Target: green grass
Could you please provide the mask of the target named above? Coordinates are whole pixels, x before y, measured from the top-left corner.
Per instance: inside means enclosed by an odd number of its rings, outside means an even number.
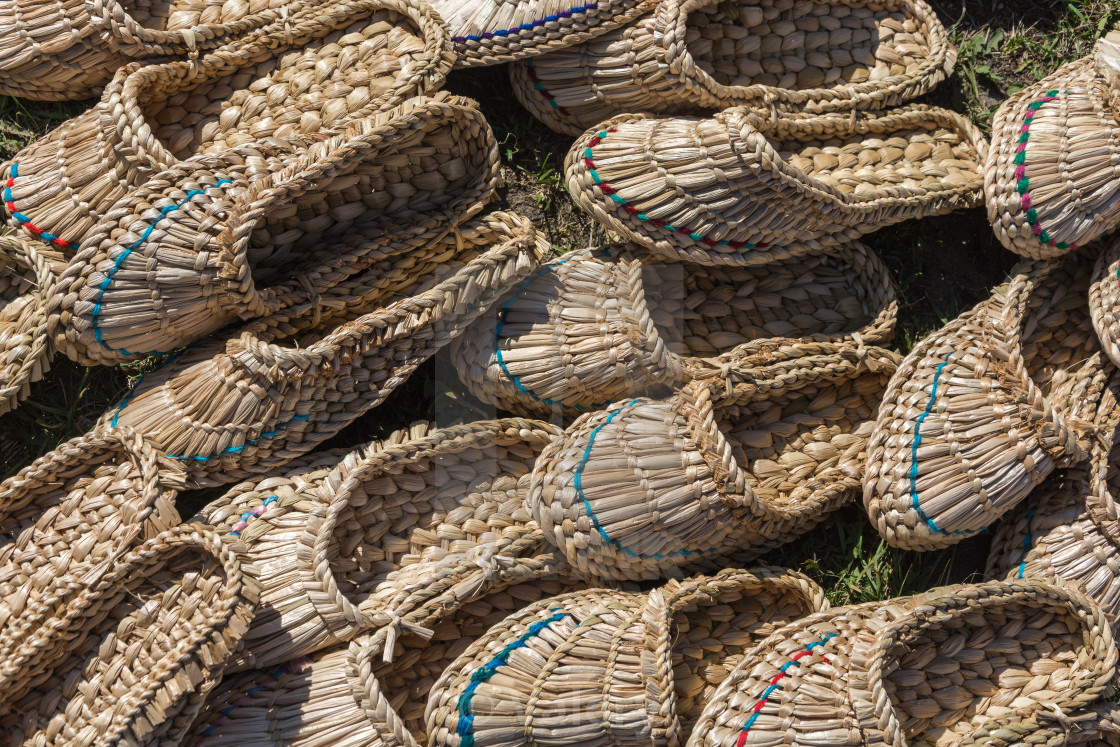
[[[985,129],[1000,100],[1065,63],[1087,53],[1097,37],[1120,19],[1120,4],[1096,0],[1046,1],[932,0],[960,53],[955,73],[926,102],[959,110]],[[981,299],[1006,276],[1016,258],[996,243],[982,208],[891,227],[864,239],[883,256],[897,283],[900,301],[899,350],[908,351],[917,341]],[[834,605],[878,599],[978,577],[987,554],[987,537],[972,538],[948,551],[920,554],[894,550],[881,541],[858,506],[842,510],[806,536],[770,553],[764,560],[803,569],[825,586]],[[448,86],[452,91],[478,99],[495,132],[502,158],[503,187],[498,206],[525,214],[545,231],[557,253],[610,241],[606,233],[573,206],[564,186],[563,164],[571,139],[554,133],[532,119],[510,95],[504,67],[454,72]],[[62,441],[85,432],[152,362],[113,369],[87,369],[58,357],[45,380],[35,385],[31,399],[0,421],[0,476],[9,474]],[[453,362],[444,354],[425,364],[382,405],[347,428],[323,447],[351,447],[419,420],[437,419],[440,425],[494,416],[494,411],[475,400],[458,381]],[[86,107],[82,104],[43,104],[0,97],[0,157],[9,158],[17,149]],[[184,516],[223,491],[214,488],[181,497]]]

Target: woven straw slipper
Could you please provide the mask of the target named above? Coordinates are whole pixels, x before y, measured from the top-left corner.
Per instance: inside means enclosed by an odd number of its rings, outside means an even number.
[[[387,629],[361,636],[345,646],[280,665],[228,676],[212,694],[182,744],[194,747],[270,747],[279,743],[296,747],[365,747],[370,744],[415,747],[424,743],[424,708],[433,684],[448,665],[487,630],[529,604],[574,589],[572,584],[546,578],[515,584],[495,592],[440,607],[438,601],[406,616],[407,624],[429,628],[427,638],[405,633],[387,647]]]
[[[1115,365],[1120,366],[1120,238],[1108,241],[1097,259],[1089,289],[1089,302],[1091,318],[1103,350]]]
[[[570,254],[540,270],[497,306],[500,311],[471,325],[451,348],[464,384],[481,400],[515,412],[549,415],[557,406],[569,414],[603,407],[624,397],[655,393],[666,386],[678,388],[694,377],[712,375],[735,356],[737,347],[756,339],[779,338],[819,341],[842,341],[860,337],[864,343],[879,344],[890,340],[898,310],[888,270],[877,256],[857,241],[828,252],[779,261],[756,268],[729,268],[712,271],[702,266],[650,262],[622,243]]]
[[[901,220],[939,214],[980,204],[983,197],[980,169],[988,146],[983,136],[966,118],[946,110],[917,106],[880,114],[765,116],[743,107],[726,110],[710,118],[621,115],[584,134],[568,153],[565,170],[568,188],[579,206],[609,229],[663,256],[703,264],[759,264],[821,246],[832,246]]]
[[[40,252],[29,240],[15,235],[0,236],[0,415],[13,410],[30,394],[30,385],[40,380],[49,369],[55,349],[48,328],[47,304],[58,273],[64,266],[51,251]]]
[[[1076,583],[1114,619],[1120,612],[1120,550],[1112,539],[1100,530],[1086,508],[1086,498],[1090,492],[1089,471],[1081,466],[1051,477],[1033,492],[1029,500],[1010,518],[1005,518],[994,531],[985,574],[991,578],[1021,579],[1027,578]]]
[[[98,431],[67,441],[0,484],[0,686],[7,695],[26,683],[27,670],[13,664],[13,651],[38,629],[51,611],[48,602],[57,586],[88,588],[112,568],[107,565],[137,544],[180,522],[173,504],[175,490],[161,486],[161,478],[174,485],[177,476],[170,471],[160,472],[157,451],[128,429]],[[66,642],[50,639],[41,642],[43,657],[61,654]]]
[[[113,76],[114,71],[134,58],[154,56],[187,56],[222,46],[250,34],[282,37],[291,27],[289,10],[298,14],[299,5],[281,0],[254,0],[247,2],[217,4],[188,0],[165,4],[128,4],[110,0],[5,0],[0,6],[0,93],[38,100],[75,100],[93,97]]]
[[[645,580],[681,574],[682,569],[726,568],[729,556],[742,563],[805,532],[857,495],[875,410],[898,359],[892,352],[872,348],[801,357],[795,347],[787,360],[766,366],[746,366],[730,372],[727,385],[696,380],[665,400],[633,399],[580,417],[536,460],[527,504],[535,520],[573,566],[591,578]]]
[[[390,270],[385,278],[370,270],[358,286],[338,286],[330,292],[345,305],[340,320],[329,316],[321,326],[305,331],[251,324],[228,339],[217,337],[188,350],[140,380],[117,407],[106,413],[104,423],[132,426],[160,448],[166,459],[182,466],[194,486],[222,484],[267,472],[312,449],[382,401],[424,361],[431,357],[515,284],[531,274],[549,246],[528,220],[510,213],[494,213],[443,239],[443,251],[404,277]]]
[[[1108,374],[1090,321],[1086,293],[1092,257],[1080,256],[1016,266],[1009,281],[994,290],[993,295],[918,344],[902,363],[887,389],[871,441],[864,487],[864,505],[881,535],[894,546],[915,550],[939,549],[978,533],[1016,505],[1055,468],[1088,458],[1092,425]]]
[[[329,5],[294,18],[291,32],[250,38],[215,51],[196,61],[132,63],[119,70],[93,109],[61,125],[44,138],[22,149],[0,175],[9,222],[71,252],[84,245],[86,235],[113,205],[156,174],[197,156],[216,156],[242,145],[242,154],[227,156],[256,177],[288,166],[283,154],[298,155],[310,140],[345,130],[347,125],[439,87],[450,65],[444,27],[426,4],[412,4],[399,0],[357,0]],[[280,149],[280,155],[270,158],[272,148]]]
[[[1009,250],[1031,258],[1055,257],[1093,241],[1120,225],[1120,71],[1120,28],[1100,40],[1092,54],[1065,66],[1047,78],[1014,94],[1000,106],[993,119],[993,141],[984,170],[988,212],[997,237]]]
[[[650,9],[657,0],[518,0],[514,2],[500,2],[496,0],[433,0],[432,7],[449,24],[452,46],[457,55],[456,67],[471,67],[498,64],[570,46],[628,24]]]
[[[903,0],[869,9],[865,3],[842,0],[741,0],[732,4],[709,0],[665,0],[639,22],[571,48],[510,66],[514,94],[532,114],[555,131],[575,136],[599,122],[626,112],[685,113],[700,110],[714,111],[740,105],[783,111],[820,112],[876,109],[897,105],[929,91],[949,75],[957,57],[937,16],[923,0]]]
[[[357,123],[342,134],[312,146],[281,172],[255,178],[252,158],[242,166],[205,168],[198,158],[158,176],[117,204],[112,214],[87,234],[87,246],[73,258],[52,296],[50,312],[62,351],[83,364],[107,363],[175,350],[239,319],[276,315],[303,304],[314,316],[326,291],[371,267],[385,273],[393,263],[402,269],[447,249],[437,241],[484,207],[499,183],[497,145],[474,101],[439,94],[433,99],[417,97],[388,112]]]
[[[0,716],[0,726],[11,745],[160,745],[177,743],[199,710],[206,694],[221,680],[223,665],[237,645],[252,616],[254,597],[252,587],[243,583],[237,558],[215,533],[198,526],[185,526],[164,532],[116,561],[110,571],[95,584],[60,590],[55,615],[36,631],[22,652],[26,666],[35,674],[31,689],[5,690],[6,715]],[[61,643],[60,655],[46,660],[38,647],[47,639]]]
[[[504,562],[543,563],[551,550],[522,506],[534,460],[560,429],[539,421],[512,419],[480,422],[436,431],[421,424],[346,454],[329,471],[301,469],[282,479],[268,478],[259,485],[239,486],[203,509],[196,518],[239,540],[235,547],[248,575],[260,585],[260,606],[233,669],[270,666],[340,643],[391,621],[393,613],[419,589],[423,595],[456,585],[494,583],[501,566],[487,567],[487,558],[500,554]]]
[[[804,575],[778,568],[763,567],[747,570],[728,569],[713,577],[694,577],[644,593],[590,589],[543,600],[505,619],[476,641],[444,672],[432,690],[427,709],[429,745],[494,747],[526,744],[680,745],[721,680],[728,675],[745,651],[781,626],[828,607],[821,589]]]
[[[945,587],[916,596],[833,609],[786,625],[747,653],[711,698],[690,740],[689,746],[726,747],[762,744],[894,745],[1063,744],[1063,724],[1074,726],[1074,716],[1107,699],[1116,676],[1117,655],[1109,622],[1100,607],[1077,590],[1028,580]],[[1030,733],[1055,726],[1062,741],[1029,741]]]

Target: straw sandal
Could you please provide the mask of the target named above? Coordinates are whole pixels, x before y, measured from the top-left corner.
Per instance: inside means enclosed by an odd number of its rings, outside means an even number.
[[[1026,497],[1051,471],[1088,458],[1091,434],[1108,374],[1090,320],[1085,296],[1092,258],[1080,255],[1065,259],[1019,264],[1008,282],[993,290],[993,295],[918,344],[899,367],[885,395],[871,440],[864,484],[864,504],[879,533],[893,546],[914,550],[940,549],[980,532]]]
[[[879,258],[857,241],[830,252],[775,262],[759,268],[730,268],[712,272],[701,266],[650,262],[622,243],[570,254],[540,270],[499,305],[499,313],[475,322],[451,347],[462,381],[479,399],[509,411],[547,415],[557,406],[569,414],[601,407],[628,396],[656,393],[665,387],[678,388],[693,378],[713,375],[736,356],[737,347],[768,337],[807,341],[850,341],[856,337],[869,344],[890,341],[898,309],[889,273]]]
[[[515,96],[534,116],[554,130],[574,136],[603,120],[628,112],[686,113],[701,110],[716,111],[738,105],[781,111],[821,112],[876,109],[894,106],[927,92],[948,76],[957,57],[937,16],[923,0],[903,0],[871,8],[858,0],[740,0],[734,4],[708,0],[665,0],[641,21],[575,47],[510,66]]]
[[[66,442],[0,484],[0,686],[9,702],[8,694],[26,684],[27,671],[13,664],[14,650],[39,628],[50,611],[48,602],[56,586],[88,588],[112,568],[108,565],[139,543],[180,522],[174,506],[175,489],[161,486],[161,480],[171,487],[181,482],[171,470],[160,472],[156,450],[129,429],[96,431]],[[42,640],[42,656],[62,655],[66,643],[59,639]]]
[[[557,545],[572,566],[591,578],[644,580],[681,575],[683,569],[726,568],[729,557],[743,563],[805,532],[857,495],[875,410],[898,356],[875,347],[804,357],[800,348],[792,347],[782,361],[763,366],[744,360],[729,371],[726,392],[715,382],[693,381],[667,400],[633,399],[580,417],[536,460],[526,505],[548,539]]]
[[[998,239],[1010,250],[1033,259],[1055,257],[1094,241],[1120,225],[1120,81],[1120,27],[1098,41],[1093,54],[1065,66],[1043,80],[1014,94],[998,108],[993,120],[993,142],[985,167],[985,186],[989,216]]]
[[[1120,366],[1120,237],[1107,243],[1097,259],[1089,289],[1089,302],[1091,318],[1103,350],[1115,365]]]
[[[41,252],[26,239],[13,235],[0,236],[0,415],[15,409],[30,393],[31,384],[39,381],[49,369],[55,349],[47,328],[47,303],[58,272],[65,266],[50,252]]]
[[[254,592],[250,585],[243,584],[237,559],[216,534],[198,526],[183,526],[160,534],[112,563],[108,572],[94,584],[59,588],[53,617],[32,635],[19,654],[33,676],[32,689],[5,690],[5,713],[0,718],[0,725],[10,745],[157,745],[177,743],[197,713],[206,694],[220,681],[225,661],[236,648],[253,614]],[[56,656],[44,659],[42,643],[60,643]]]
[[[688,744],[697,747],[763,744],[895,745],[1036,744],[1029,739],[1031,732],[1053,727],[1064,737],[1063,725],[1073,726],[1079,716],[1109,698],[1116,675],[1117,653],[1109,623],[1101,608],[1077,590],[1030,580],[944,587],[920,595],[833,609],[786,625],[746,654],[710,700]]]
[[[69,357],[84,364],[105,364],[175,350],[237,320],[272,315],[303,304],[314,317],[327,290],[373,266],[387,273],[390,264],[406,266],[447,249],[437,242],[484,206],[500,182],[497,143],[474,101],[439,94],[433,99],[417,97],[388,112],[357,123],[342,134],[312,146],[280,172],[258,177],[251,158],[242,166],[209,168],[198,158],[158,176],[117,204],[112,214],[87,234],[87,246],[74,257],[52,295],[51,318],[58,321],[58,345]]]
[[[228,339],[215,338],[185,351],[139,381],[116,408],[106,413],[102,422],[133,427],[159,448],[167,461],[180,465],[194,486],[223,484],[270,471],[314,447],[381,402],[423,362],[433,355],[515,284],[529,275],[547,251],[547,243],[525,218],[508,213],[494,213],[441,240],[443,252],[429,258],[403,278],[390,268],[386,277],[378,277],[376,269],[367,272],[357,285],[336,285],[327,304],[341,307],[314,329],[251,323]]]
[[[20,151],[0,175],[9,222],[72,253],[85,244],[86,235],[114,204],[158,173],[198,156],[211,156],[210,169],[219,164],[248,171],[247,179],[282,170],[322,134],[336,134],[358,120],[395,107],[412,96],[439,89],[451,62],[443,25],[426,4],[411,4],[402,0],[354,0],[310,9],[292,18],[290,32],[254,36],[191,61],[132,63],[118,70],[97,105]],[[329,209],[311,205],[317,215]]]
[[[424,708],[433,684],[448,665],[474,641],[508,616],[529,604],[574,589],[574,584],[536,578],[488,594],[446,604],[436,599],[404,618],[411,625],[429,629],[428,638],[405,633],[387,646],[388,629],[361,636],[345,646],[280,665],[228,676],[210,696],[183,743],[192,747],[269,747],[278,743],[298,747],[364,747],[369,744],[414,747],[424,743]]]
[[[728,569],[715,576],[673,581],[646,594],[598,589],[578,591],[541,601],[507,618],[476,641],[448,667],[433,688],[427,707],[427,731],[430,745],[494,747],[527,744],[680,745],[718,685],[748,649],[781,626],[828,607],[821,589],[804,575],[778,568],[762,567],[749,570]]]
[[[1013,518],[1005,518],[994,531],[985,574],[991,578],[1021,579],[1032,578],[1056,582],[1076,583],[1110,615],[1116,617],[1120,611],[1120,550],[1114,540],[1100,530],[1086,507],[1086,499],[1091,489],[1088,469],[1077,467],[1050,478],[1039,487]]]
[[[520,0],[516,2],[457,0],[433,0],[432,7],[449,24],[452,46],[457,55],[456,68],[499,64],[567,47],[628,24],[649,10],[657,0]]]
[[[568,188],[579,206],[609,229],[668,258],[705,264],[759,264],[824,246],[833,246],[898,221],[945,213],[980,204],[983,198],[980,168],[987,150],[986,140],[966,118],[946,110],[917,106],[880,114],[852,115],[790,115],[780,118],[766,117],[744,107],[723,111],[709,119],[625,114],[585,133],[568,153],[565,169]]]
[[[290,25],[289,10],[299,13],[297,4],[277,0],[254,0],[250,2],[217,4],[188,0],[166,4],[121,3],[114,0],[6,0],[0,7],[0,93],[37,100],[76,100],[93,97],[112,77],[115,71],[135,57],[184,57],[211,50],[250,35],[282,36]]]
[[[348,453],[328,470],[299,470],[282,479],[269,478],[261,484],[239,486],[203,509],[195,518],[238,540],[235,548],[249,575],[260,585],[260,606],[232,670],[275,665],[339,643],[392,621],[396,609],[414,593],[430,594],[449,586],[493,583],[501,574],[501,564],[491,564],[489,559],[500,555],[503,563],[547,563],[550,549],[522,506],[532,465],[540,451],[561,431],[541,421],[508,419],[435,430],[421,424]]]

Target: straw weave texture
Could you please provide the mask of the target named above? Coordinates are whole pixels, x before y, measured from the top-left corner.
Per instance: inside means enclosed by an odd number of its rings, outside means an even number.
[[[576,135],[599,122],[626,112],[685,113],[741,106],[778,111],[821,112],[878,109],[897,105],[925,93],[949,76],[957,56],[938,17],[924,1],[876,2],[841,0],[665,0],[640,21],[574,47],[511,65],[511,80],[516,98],[543,123],[563,134]]]
[[[51,251],[40,252],[36,246],[20,235],[0,235],[0,415],[15,409],[30,393],[30,386],[48,372],[55,348],[48,332],[47,303],[58,273],[64,266]]]
[[[846,241],[892,223],[978,205],[983,200],[981,166],[987,152],[987,141],[967,119],[948,110],[917,106],[876,114],[788,115],[770,118],[745,107],[727,109],[710,118],[622,115],[586,132],[567,154],[565,172],[568,188],[580,208],[623,237],[667,258],[704,264],[738,265],[762,263]]]
[[[883,343],[891,339],[898,308],[889,273],[877,256],[857,241],[829,252],[782,260],[758,267],[718,269],[652,261],[626,245],[616,244],[569,254],[539,271],[456,340],[451,349],[463,381],[479,399],[517,413],[548,415],[557,407],[571,415],[629,397],[667,393],[667,387],[680,387],[693,378],[716,375],[747,346],[769,340]]]

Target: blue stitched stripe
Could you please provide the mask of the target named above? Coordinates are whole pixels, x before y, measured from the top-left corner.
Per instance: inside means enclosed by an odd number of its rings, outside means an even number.
[[[231,179],[222,179],[208,187],[189,191],[179,204],[168,205],[161,209],[159,214],[146,229],[138,240],[133,243],[118,257],[110,271],[100,285],[91,317],[91,321],[97,342],[110,349],[125,355],[162,355],[170,351],[149,351],[145,353],[136,353],[120,348],[115,349],[103,340],[102,331],[99,325],[103,298],[106,291],[127,257],[143,244],[149,237],[159,222],[170,213],[181,208],[196,196],[204,194],[208,190],[232,183]]]
[[[1027,532],[1022,545],[1022,554],[1021,561],[1019,565],[1018,578],[1023,580],[1027,561],[1027,555],[1033,544],[1033,528],[1032,524],[1034,517],[1034,512],[1032,508],[1027,514],[1028,524]]]
[[[911,467],[909,473],[910,490],[912,499],[912,505],[918,515],[932,531],[946,535],[963,535],[984,531],[987,527],[981,527],[975,530],[955,530],[949,531],[941,529],[925,512],[920,505],[920,499],[916,484],[919,468],[918,450],[922,440],[921,427],[926,418],[931,412],[938,398],[939,390],[940,376],[954,353],[950,352],[945,359],[936,369],[931,388],[930,396],[924,411],[920,414],[915,423],[911,449]]]
[[[460,747],[470,747],[474,745],[473,727],[474,715],[470,712],[471,702],[478,687],[492,677],[500,667],[507,664],[510,654],[516,649],[526,647],[529,639],[539,636],[549,625],[567,617],[571,617],[570,613],[552,610],[556,613],[550,617],[532,624],[527,631],[517,639],[506,646],[487,663],[472,673],[469,683],[457,702],[459,713],[456,732],[460,737]]]
[[[574,7],[568,10],[523,24],[519,26],[492,32],[485,32],[480,35],[452,36],[452,41],[460,43],[470,41],[479,41],[496,37],[505,37],[513,33],[530,30],[550,22],[555,22],[562,18],[568,18],[574,14],[586,12],[597,8],[597,2],[593,2],[583,6]]]
[[[688,556],[695,553],[717,552],[718,548],[710,548],[702,550],[685,550],[675,551],[667,555],[660,553],[648,554],[636,553],[611,537],[600,523],[582,487],[582,473],[590,457],[595,440],[599,432],[613,421],[616,416],[638,403],[640,399],[634,399],[609,414],[604,422],[592,430],[580,461],[574,473],[573,484],[578,496],[583,504],[586,513],[595,528],[603,539],[622,550],[627,556],[642,559],[655,559],[660,560],[675,556]]]
[[[566,407],[571,407],[577,410],[585,410],[589,407],[582,405],[568,405],[537,394],[523,385],[519,377],[511,373],[504,359],[501,348],[501,333],[508,319],[508,313],[513,305],[533,282],[547,274],[555,268],[565,264],[576,258],[590,253],[591,248],[582,252],[574,253],[558,261],[552,263],[519,285],[516,292],[506,303],[501,310],[499,317],[499,322],[495,330],[495,353],[498,364],[503,374],[509,378],[518,390],[535,400],[550,406],[560,405]],[[610,404],[610,400],[599,403],[591,404],[590,409],[600,409]],[[609,257],[609,253],[603,249],[604,254]]]

